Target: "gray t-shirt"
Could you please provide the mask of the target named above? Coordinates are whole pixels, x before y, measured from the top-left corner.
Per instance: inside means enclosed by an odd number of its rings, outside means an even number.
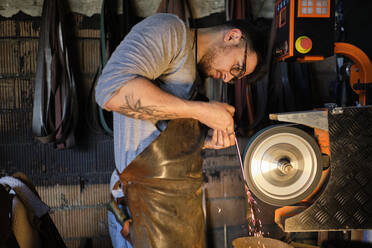
[[[102,107],[115,93],[120,88],[128,81],[137,77],[144,77],[150,80],[160,79],[162,83],[157,85],[162,89],[167,92],[182,98],[186,98],[194,81],[196,76],[195,59],[195,48],[193,34],[191,30],[186,27],[183,21],[176,16],[171,14],[156,14],[147,18],[134,26],[130,32],[116,49],[103,70],[96,87],[96,101]],[[135,119],[114,112],[114,143],[115,161],[117,169],[122,172],[128,164],[150,144],[156,139],[160,133],[150,121]]]

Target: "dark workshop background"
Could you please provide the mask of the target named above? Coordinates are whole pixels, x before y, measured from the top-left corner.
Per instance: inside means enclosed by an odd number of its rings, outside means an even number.
[[[95,247],[111,247],[106,218],[106,204],[109,199],[109,183],[111,174],[115,167],[114,162],[112,137],[102,134],[96,134],[90,131],[85,118],[88,93],[100,61],[99,47],[100,29],[100,14],[87,15],[69,12],[68,17],[73,64],[76,73],[79,101],[79,120],[76,133],[77,146],[66,150],[55,150],[52,145],[42,144],[34,140],[31,129],[35,72],[41,17],[19,12],[9,17],[0,16],[0,176],[9,175],[18,171],[24,172],[34,183],[43,201],[51,207],[51,216],[68,247],[77,247],[89,238]],[[234,148],[224,150],[204,152],[204,168],[207,205],[208,242],[210,247],[224,247],[224,240],[228,239],[228,245],[235,238],[248,235],[248,224],[246,218],[246,205],[240,169]],[[335,78],[335,58],[330,58],[323,62],[315,63],[310,68],[315,72],[312,83],[317,94],[314,98],[314,105],[318,106],[323,103],[336,101],[332,95],[331,86]],[[281,238],[285,235],[273,224],[273,209],[268,208],[261,215],[266,236]],[[355,32],[351,41],[360,46],[371,56],[370,39],[366,39],[367,32],[355,31],[351,16],[345,26],[350,25],[349,29]],[[364,25],[357,26],[362,29],[366,23],[371,24],[361,13],[369,9],[350,8],[350,14]],[[270,15],[272,4],[258,1],[255,7],[262,16]],[[224,5],[223,1],[213,1],[208,12],[219,11]],[[248,141],[248,137],[241,137],[241,151]],[[303,239],[312,239],[314,236],[307,236]],[[201,6],[204,10],[208,7]]]

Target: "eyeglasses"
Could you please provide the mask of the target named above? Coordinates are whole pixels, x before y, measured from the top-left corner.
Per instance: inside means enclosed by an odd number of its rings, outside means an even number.
[[[235,81],[235,80],[239,79],[244,76],[244,75],[246,71],[246,67],[247,51],[248,43],[243,37],[241,38],[245,40],[244,62],[242,66],[240,67],[239,65],[235,65],[230,69],[230,73],[233,77],[233,79],[228,83],[234,83]]]

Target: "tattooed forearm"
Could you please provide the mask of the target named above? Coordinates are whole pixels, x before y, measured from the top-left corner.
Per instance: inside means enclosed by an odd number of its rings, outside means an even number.
[[[123,105],[119,107],[119,111],[118,112],[127,116],[138,119],[155,120],[166,120],[173,119],[178,117],[178,115],[173,113],[167,113],[160,108],[162,107],[156,105],[142,106],[141,100],[140,99],[136,99],[132,96],[125,96]]]

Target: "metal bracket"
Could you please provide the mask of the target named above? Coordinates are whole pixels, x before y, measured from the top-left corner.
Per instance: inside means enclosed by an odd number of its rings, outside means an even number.
[[[270,114],[269,117],[271,120],[275,120],[285,122],[300,124],[319,129],[328,131],[328,115],[327,110],[316,110],[312,111],[306,111],[292,112],[280,113]]]

